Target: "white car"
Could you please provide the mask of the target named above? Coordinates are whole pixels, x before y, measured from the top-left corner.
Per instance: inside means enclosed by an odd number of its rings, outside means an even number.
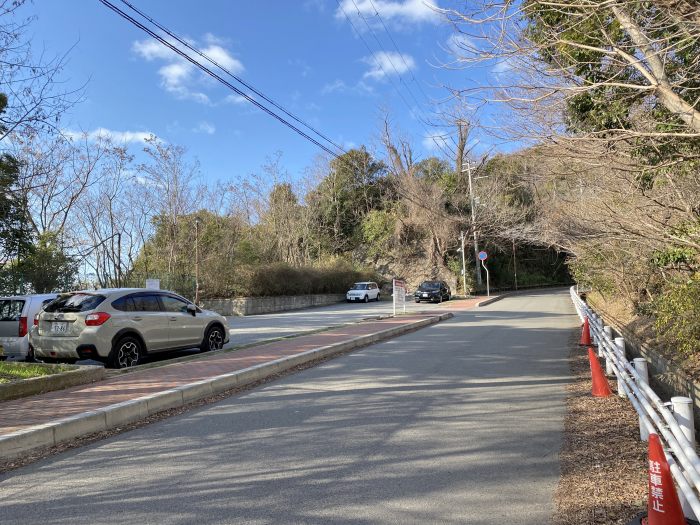
[[[346,294],[346,302],[362,301],[366,303],[372,300],[380,301],[380,290],[376,282],[359,282],[353,284],[349,291]]]
[[[34,358],[30,349],[28,333],[33,324],[34,317],[41,311],[42,307],[57,298],[58,294],[38,294],[34,295],[21,295],[0,297],[0,344],[3,348],[5,356],[10,359],[23,359],[30,360]]]

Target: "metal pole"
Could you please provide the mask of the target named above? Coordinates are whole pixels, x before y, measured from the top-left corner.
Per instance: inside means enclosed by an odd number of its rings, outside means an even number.
[[[605,363],[606,367],[606,375],[611,376],[614,372],[612,366],[611,360],[606,357]],[[612,329],[610,326],[604,326],[603,330],[608,339],[612,341],[613,340]],[[602,345],[599,345],[598,350],[598,355],[601,356],[604,354]]]
[[[672,397],[671,401],[673,408],[674,416],[680,427],[683,433],[693,447],[695,446],[695,433],[693,413],[693,403],[691,398],[679,396],[677,397]]]
[[[515,240],[513,239],[512,241],[513,255],[514,275],[514,279],[515,289],[517,292],[518,288],[517,274],[516,253]]]
[[[615,345],[620,355],[620,360],[625,361],[626,360],[625,353],[625,341],[623,337],[618,337],[614,339]],[[622,387],[623,379],[619,374],[617,377],[618,387],[618,393],[619,397],[623,398],[627,397]]]
[[[392,286],[393,312],[393,316],[396,317],[396,308],[397,294],[396,279],[392,279]]]
[[[646,360],[643,358],[634,358],[633,363],[634,367],[640,377],[641,381],[647,384],[649,383],[648,372],[648,366]],[[639,422],[640,434],[640,439],[643,441],[648,441],[649,434],[645,422],[640,414]]]
[[[490,292],[489,273],[488,269],[485,265],[483,260],[482,259],[481,264],[486,272],[486,278],[487,292],[487,296],[490,296]]]
[[[478,287],[481,287],[482,283],[481,270],[480,272],[478,255],[479,251],[477,234],[476,229],[475,200],[474,200],[472,180],[471,165],[469,159],[466,160],[468,177],[470,201],[471,213],[471,221],[472,225],[474,249],[476,281]]]
[[[465,245],[464,241],[465,236],[464,232],[460,232],[461,249],[462,259],[462,271],[463,289],[465,297],[469,295],[467,291],[466,284],[466,266],[465,249]]]
[[[199,235],[198,231],[199,223],[199,218],[195,218],[195,299],[194,301],[197,306],[199,303],[199,260],[198,239]]]

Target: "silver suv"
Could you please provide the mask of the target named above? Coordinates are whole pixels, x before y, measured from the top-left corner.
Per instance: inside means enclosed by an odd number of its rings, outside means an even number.
[[[33,360],[29,344],[28,333],[33,319],[42,307],[57,298],[58,294],[51,294],[19,295],[14,296],[0,297],[0,347],[3,347],[5,356],[11,359],[25,359],[29,362]]]
[[[29,341],[36,357],[72,361],[79,359],[95,359],[103,361],[109,368],[121,368],[139,365],[147,354],[165,351],[198,347],[203,351],[220,349],[230,339],[225,318],[217,313],[200,309],[179,295],[165,291],[145,289],[104,289],[95,291],[82,291],[64,294],[46,306],[34,319],[35,328],[30,331]]]

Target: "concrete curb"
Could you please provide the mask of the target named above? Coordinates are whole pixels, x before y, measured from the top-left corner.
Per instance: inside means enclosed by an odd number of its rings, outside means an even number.
[[[476,304],[477,307],[482,307],[493,303],[505,298],[509,296],[511,294],[503,294],[493,298],[487,299]]]
[[[452,313],[448,312],[402,326],[390,328],[376,333],[357,337],[349,340],[317,348],[233,372],[213,377],[200,381],[88,412],[57,420],[0,436],[0,459],[9,460],[37,448],[50,447],[74,438],[114,428],[138,421],[163,410],[181,407],[188,403],[241,386],[255,382],[307,363],[408,333],[453,317]]]
[[[98,381],[104,378],[106,374],[104,367],[80,365],[72,365],[73,369],[63,372],[49,375],[30,378],[15,382],[0,385],[0,401],[6,401],[57,390]],[[31,366],[55,367],[58,365],[48,364],[41,364],[31,363]],[[17,365],[24,365],[22,362]]]

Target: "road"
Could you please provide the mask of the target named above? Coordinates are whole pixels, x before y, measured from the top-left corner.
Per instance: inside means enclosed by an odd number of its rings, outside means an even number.
[[[564,414],[565,387],[568,381],[568,342],[579,323],[566,292],[549,291],[508,298],[481,309],[461,312],[449,321],[367,348],[190,412],[0,475],[0,514],[3,524],[95,524],[128,523],[150,524],[269,523],[348,524],[431,523],[488,525],[549,523],[559,471],[558,458]]]

